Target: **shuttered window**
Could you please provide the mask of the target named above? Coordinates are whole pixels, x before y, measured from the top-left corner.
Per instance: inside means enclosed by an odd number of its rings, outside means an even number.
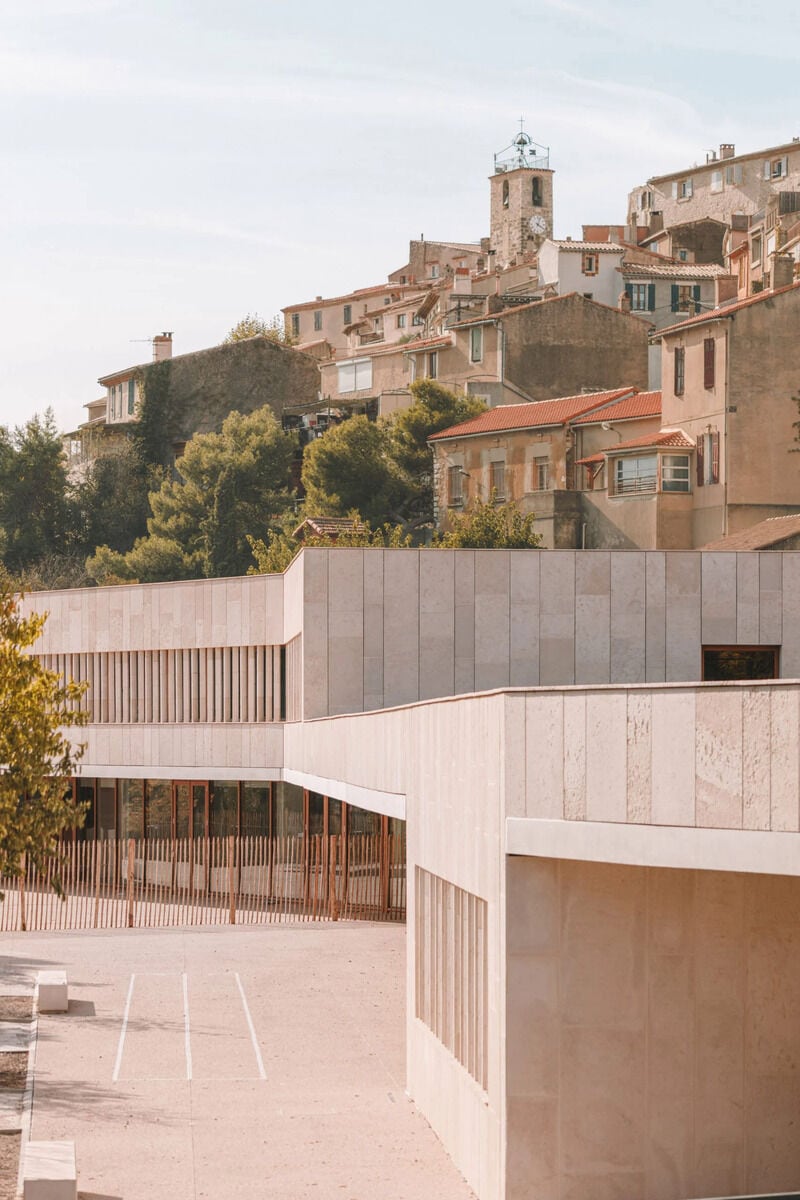
[[[705,485],[705,435],[698,435],[696,442],[696,483],[699,488]]]
[[[715,386],[715,338],[705,338],[703,345],[704,351],[704,387],[709,390]]]
[[[685,349],[682,347],[677,347],[674,352],[674,395],[682,395],[684,391],[685,371]]]

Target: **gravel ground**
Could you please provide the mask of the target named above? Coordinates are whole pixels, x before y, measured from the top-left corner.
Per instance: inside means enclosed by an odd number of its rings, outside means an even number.
[[[20,1145],[20,1134],[0,1134],[0,1200],[15,1200],[17,1193],[17,1187]]]
[[[32,1019],[33,1011],[33,996],[0,996],[0,1021],[27,1021]]]

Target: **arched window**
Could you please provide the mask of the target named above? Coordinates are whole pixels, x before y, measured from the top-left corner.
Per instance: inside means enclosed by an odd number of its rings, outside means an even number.
[[[532,205],[535,207],[541,207],[543,202],[542,195],[542,180],[538,177],[534,177],[532,180]]]
[[[502,197],[502,205],[505,209],[509,207],[509,185],[508,180],[503,180]]]

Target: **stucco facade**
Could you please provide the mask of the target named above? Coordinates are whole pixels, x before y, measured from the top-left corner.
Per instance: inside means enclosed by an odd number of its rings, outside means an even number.
[[[800,757],[800,553],[642,553],[305,549],[284,575],[35,594],[24,607],[50,613],[37,653],[66,656],[79,674],[96,655],[115,655],[120,707],[78,733],[88,744],[82,772],[97,777],[281,779],[408,822],[407,1088],[481,1199],[585,1196],[658,1199],[791,1190],[800,1176],[797,989],[800,978]],[[229,702],[224,673],[214,681],[223,707],[214,721],[182,718],[167,707],[157,719],[124,719],[124,680],[143,654],[161,654],[153,679],[174,703],[188,675],[170,671],[170,653],[276,646],[287,720],[257,718]],[[700,683],[706,648],[728,645],[771,649],[780,678],[725,683]]]

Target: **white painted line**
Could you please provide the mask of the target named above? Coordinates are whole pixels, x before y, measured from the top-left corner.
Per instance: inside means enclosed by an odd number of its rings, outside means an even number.
[[[132,974],[130,980],[123,1017],[116,1059],[112,1075],[112,1082],[116,1083],[119,1079],[125,1040],[135,980],[136,976]]]
[[[258,1043],[254,1026],[242,983],[238,972],[235,972],[235,978],[240,994],[246,1019],[249,1029],[260,1077],[263,1080],[267,1079],[260,1050]]]
[[[192,1063],[190,1037],[190,1026],[188,996],[188,978],[185,971],[182,976],[183,990],[184,1025],[185,1037],[186,1075],[187,1080],[192,1080]]]

